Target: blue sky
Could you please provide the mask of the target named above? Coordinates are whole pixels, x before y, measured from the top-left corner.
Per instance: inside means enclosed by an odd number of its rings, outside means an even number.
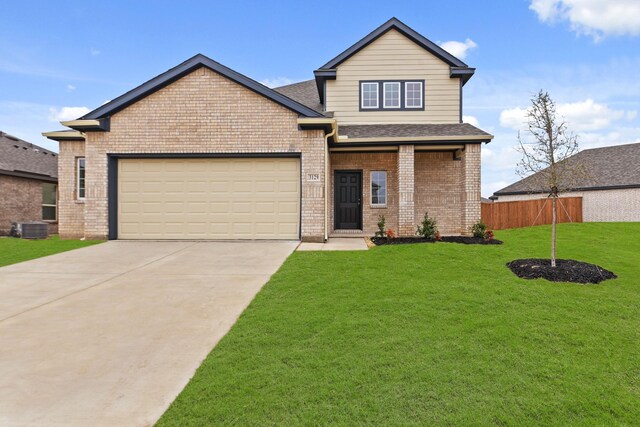
[[[62,128],[57,121],[77,117],[200,52],[246,75],[270,85],[310,79],[317,68],[394,15],[431,40],[445,46],[478,71],[464,88],[464,119],[497,136],[483,151],[483,196],[516,180],[515,165],[520,156],[514,149],[530,97],[541,88],[550,92],[584,148],[640,142],[640,84],[636,75],[640,65],[640,0],[578,0],[428,1],[334,1],[314,2],[124,1],[105,2],[77,1],[4,2],[0,28],[0,130],[57,151],[57,144],[42,137],[41,132]]]

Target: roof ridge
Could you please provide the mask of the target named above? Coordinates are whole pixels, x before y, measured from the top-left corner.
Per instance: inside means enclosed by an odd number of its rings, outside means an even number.
[[[312,117],[319,117],[318,112],[241,73],[230,68],[202,54],[198,53],[192,57],[141,84],[86,114],[80,119],[102,119],[118,112],[136,102],[176,81],[200,67],[205,67],[240,85],[261,95],[301,115]]]
[[[286,85],[275,87],[271,88],[274,90],[285,88],[296,85],[304,83],[308,83],[311,82],[315,84],[315,80],[316,79],[312,78],[311,79],[299,81],[298,82],[290,83]]]
[[[395,17],[392,17],[356,42],[319,68],[320,70],[327,69],[332,69],[384,34],[394,28],[410,39],[424,48],[430,51],[451,66],[458,67],[468,68],[467,64],[410,27]]]

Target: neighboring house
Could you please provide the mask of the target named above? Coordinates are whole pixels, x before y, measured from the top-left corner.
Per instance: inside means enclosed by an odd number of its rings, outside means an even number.
[[[582,197],[583,215],[583,222],[613,222],[640,221],[640,143],[583,150],[564,161],[579,164],[583,172],[578,172],[571,179],[571,183],[563,183],[562,187],[568,189],[560,196],[573,197]],[[537,199],[547,197],[548,194],[541,189],[536,175],[534,174],[496,192],[492,197],[496,202]]]
[[[379,215],[385,215],[387,226],[401,236],[413,235],[426,210],[437,219],[442,234],[464,234],[480,217],[480,144],[489,142],[493,136],[462,121],[462,89],[475,70],[394,18],[316,70],[314,79],[273,90],[200,54],[76,120],[62,123],[73,131],[49,132],[44,135],[60,142],[60,232],[62,237],[126,239],[298,239],[321,242],[330,234],[373,234]]]
[[[6,235],[10,232],[12,222],[46,221],[50,224],[49,233],[57,233],[57,169],[58,155],[50,151],[0,131],[0,235]]]

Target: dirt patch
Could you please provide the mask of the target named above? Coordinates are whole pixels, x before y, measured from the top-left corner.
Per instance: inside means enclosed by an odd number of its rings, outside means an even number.
[[[531,279],[543,278],[550,281],[557,282],[569,282],[587,284],[596,284],[609,279],[618,278],[615,274],[597,265],[587,263],[574,260],[568,260],[560,259],[556,260],[556,267],[551,267],[551,263],[550,259],[519,259],[506,263],[510,270],[520,278]]]
[[[405,244],[428,243],[436,243],[436,239],[429,239],[422,237],[402,237],[390,239],[385,237],[383,238],[375,237],[370,239],[372,243],[378,246],[387,245],[400,245]],[[488,240],[480,238],[465,236],[444,236],[438,241],[448,243],[472,244],[491,245],[495,245],[502,244],[502,241],[495,239]]]

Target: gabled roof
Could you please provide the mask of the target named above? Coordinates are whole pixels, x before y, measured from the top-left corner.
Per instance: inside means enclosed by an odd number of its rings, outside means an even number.
[[[274,88],[274,90],[318,112],[323,114],[323,106],[320,101],[317,89],[315,84],[315,80],[309,80],[291,84],[285,86]]]
[[[80,120],[96,120],[105,119],[132,104],[172,83],[200,67],[206,67],[243,86],[305,117],[321,117],[322,114],[271,89],[266,86],[227,67],[201,54],[197,54],[179,65],[163,73],[81,117]]]
[[[365,47],[390,30],[395,29],[416,43],[448,64],[453,67],[469,67],[465,63],[414,30],[396,18],[393,17],[370,33],[359,41],[323,65],[320,69],[333,69],[350,57]]]
[[[44,181],[57,182],[58,173],[57,165],[58,158],[56,153],[2,132],[0,132],[0,175],[8,175],[42,180]]]
[[[461,78],[463,86],[469,80],[476,70],[470,67],[465,63],[414,30],[396,18],[393,17],[353,45],[329,61],[321,67],[314,71],[315,79],[320,101],[324,103],[324,82],[329,79],[336,79],[336,67],[392,29],[396,30],[407,37],[414,42],[446,63],[450,66],[450,77],[455,78]]]
[[[576,173],[570,184],[560,184],[564,190],[594,190],[632,188],[640,188],[640,143],[589,149],[580,152],[562,162],[573,168],[577,165],[585,172]],[[543,193],[547,192],[541,186],[543,170],[495,192],[493,196]]]

